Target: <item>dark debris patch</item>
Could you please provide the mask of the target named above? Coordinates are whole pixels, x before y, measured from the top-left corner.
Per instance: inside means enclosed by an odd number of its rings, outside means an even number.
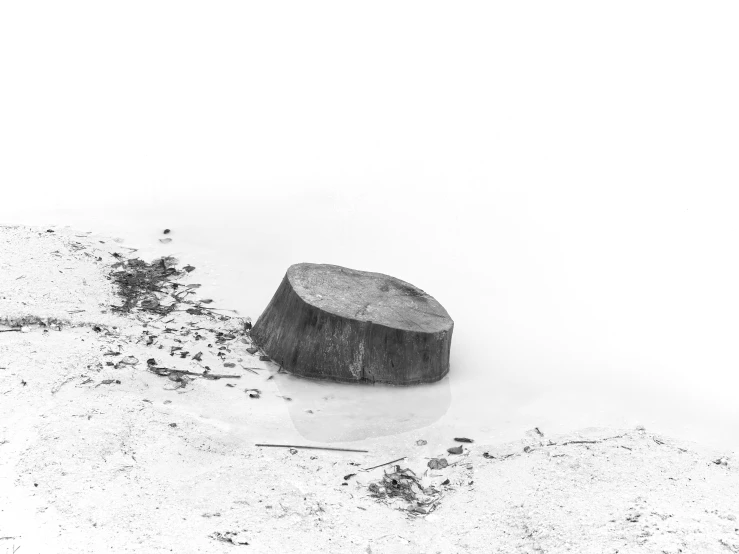
[[[160,315],[167,315],[175,309],[176,303],[169,305],[162,305],[156,293],[167,293],[171,278],[180,276],[184,273],[176,269],[177,260],[173,257],[168,256],[157,259],[149,263],[137,258],[120,261],[112,266],[116,270],[110,275],[118,288],[118,292],[123,301],[122,305],[112,307],[116,311],[128,313],[135,309],[146,311]]]

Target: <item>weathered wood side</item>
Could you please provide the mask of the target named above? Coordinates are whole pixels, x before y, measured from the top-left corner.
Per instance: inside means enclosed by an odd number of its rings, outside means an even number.
[[[384,383],[407,385],[438,381],[448,373],[453,323],[448,329],[437,332],[422,332],[393,328],[370,321],[360,321],[325,311],[305,301],[293,288],[287,274],[266,309],[252,329],[251,335],[255,341],[271,358],[293,374],[310,378],[352,382]]]

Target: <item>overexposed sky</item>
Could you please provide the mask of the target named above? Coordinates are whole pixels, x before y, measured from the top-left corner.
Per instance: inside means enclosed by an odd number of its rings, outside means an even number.
[[[498,190],[521,191],[547,207],[638,210],[690,208],[725,210],[725,190],[735,184],[739,85],[737,71],[739,8],[733,2],[271,2],[78,2],[24,1],[0,5],[0,148],[4,157],[0,169],[3,187],[31,187],[68,201],[70,191],[125,187],[162,192],[205,186],[233,192],[253,185],[340,189],[383,186],[413,188],[424,194],[477,195],[478,200]]]

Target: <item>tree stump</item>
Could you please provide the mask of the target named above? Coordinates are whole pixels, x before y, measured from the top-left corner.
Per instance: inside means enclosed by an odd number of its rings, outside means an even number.
[[[387,275],[354,270],[334,265],[302,263],[290,266],[279,288],[251,331],[254,342],[288,372],[303,377],[345,382],[383,383],[408,385],[438,381],[448,373],[453,322],[446,311],[434,298],[411,284]]]

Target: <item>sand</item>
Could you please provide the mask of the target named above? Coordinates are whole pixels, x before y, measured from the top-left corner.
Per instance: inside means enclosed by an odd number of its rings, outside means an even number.
[[[215,317],[178,312],[162,319],[147,313],[117,314],[110,307],[120,303],[110,277],[112,263],[136,254],[107,238],[60,228],[0,227],[0,323],[0,378],[0,554],[164,552],[340,553],[589,552],[620,553],[739,552],[739,464],[734,454],[651,433],[648,429],[583,429],[552,437],[546,429],[532,430],[516,442],[502,444],[458,443],[453,440],[464,431],[439,438],[434,426],[392,436],[331,445],[306,441],[295,429],[276,383],[282,376],[275,365],[246,350],[252,346],[243,317]],[[428,515],[409,512],[406,501],[375,498],[368,488],[395,464],[368,471],[362,469],[403,457],[399,468],[412,468],[423,486],[435,486],[439,501]],[[156,366],[201,373],[206,364],[214,374],[231,374],[240,378],[209,379],[192,375],[185,385],[149,370],[148,359],[156,359]],[[256,447],[263,442],[362,449],[368,453]],[[451,466],[437,470],[428,469],[429,458],[444,457]],[[445,449],[462,445],[462,454],[448,454]],[[198,282],[196,269],[182,282]],[[246,389],[259,389],[259,398],[251,398]]]

